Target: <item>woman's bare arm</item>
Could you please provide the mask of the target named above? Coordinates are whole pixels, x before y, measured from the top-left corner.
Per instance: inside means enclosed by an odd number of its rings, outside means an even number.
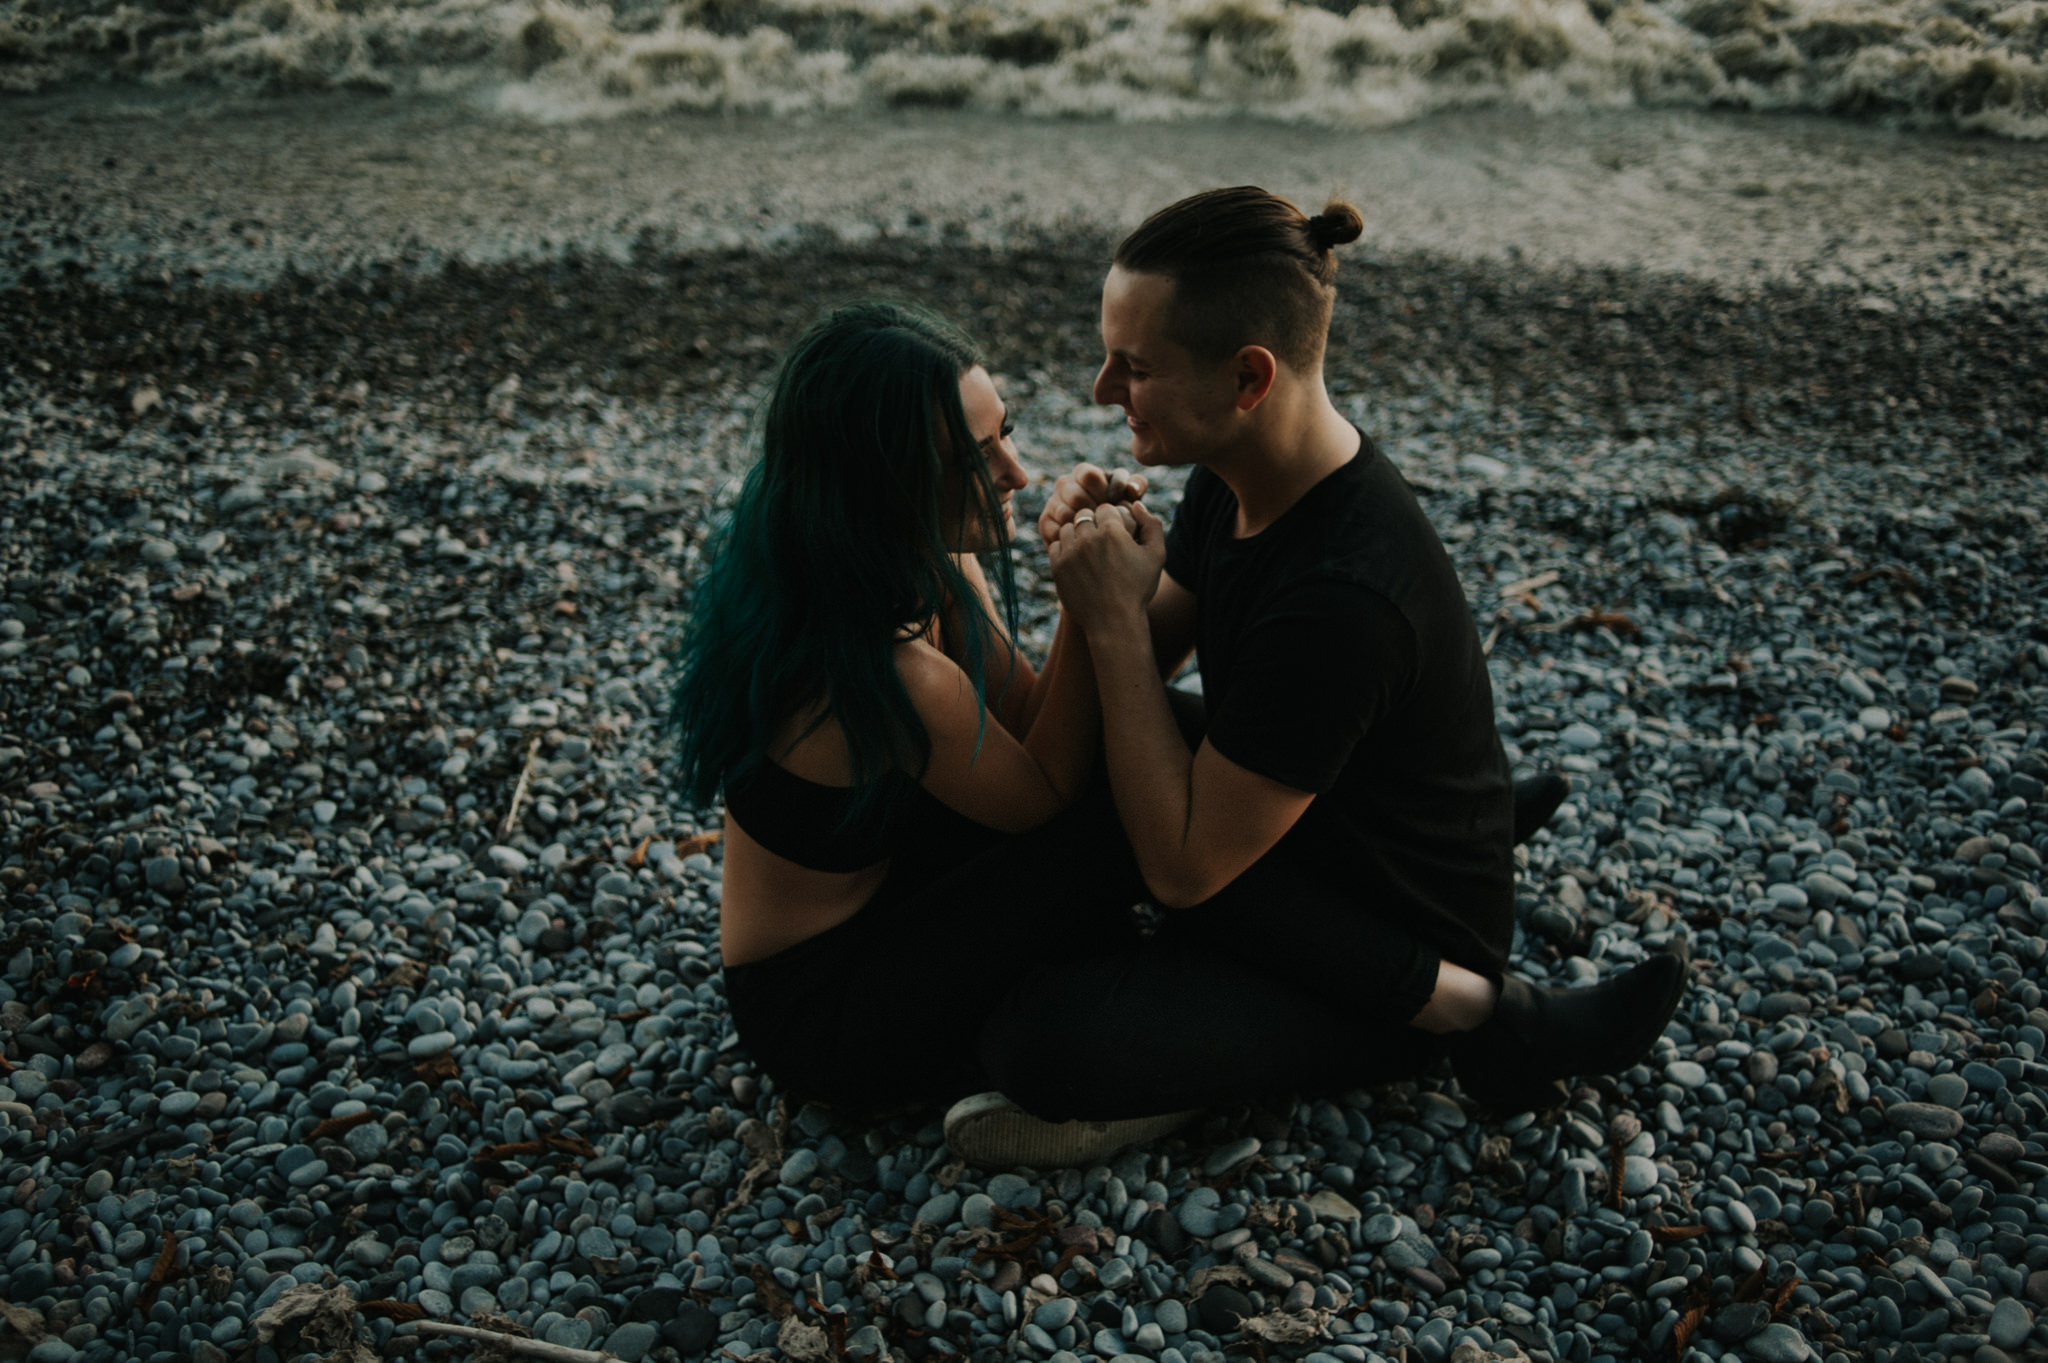
[[[984,658],[982,684],[991,715],[1015,736],[1022,738],[1039,706],[1034,700],[1043,674],[1011,637],[994,602],[992,589],[977,557],[965,553],[954,557],[958,567],[975,592],[973,602],[949,602],[936,643],[951,656],[962,636],[961,611],[963,606],[980,611],[989,646]]]
[[[1100,733],[1095,679],[1084,642],[1076,636],[1056,667],[1038,679],[1044,695],[1029,733],[1021,740],[1000,724],[985,723],[968,677],[950,658],[920,639],[897,646],[898,669],[931,742],[931,760],[921,780],[925,788],[944,803],[977,822],[1006,831],[1025,831],[1061,812],[1079,796],[1094,768]]]

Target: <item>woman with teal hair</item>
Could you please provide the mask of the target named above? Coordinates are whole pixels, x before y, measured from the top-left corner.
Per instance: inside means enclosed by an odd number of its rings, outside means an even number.
[[[803,333],[783,360],[762,421],[761,451],[716,542],[681,643],[669,718],[685,796],[703,806],[722,793],[727,808],[720,943],[735,1026],[748,1051],[779,1082],[807,1097],[863,1105],[948,1095],[976,1082],[973,1024],[925,1028],[914,1048],[876,1043],[874,1018],[916,998],[942,1004],[985,980],[1019,980],[1051,951],[1072,951],[1131,932],[1128,910],[1144,893],[1105,798],[1065,815],[1091,780],[1100,740],[1095,685],[1084,641],[1061,625],[1042,673],[1013,644],[1014,605],[1000,610],[980,554],[1010,601],[1011,496],[1026,483],[1000,396],[968,338],[928,312],[892,303],[859,303],[834,310]]]

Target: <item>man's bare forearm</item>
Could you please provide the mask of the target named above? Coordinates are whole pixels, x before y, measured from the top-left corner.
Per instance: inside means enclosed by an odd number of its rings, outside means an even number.
[[[1168,702],[1144,616],[1134,611],[1129,616],[1089,632],[1088,638],[1101,704],[1104,745],[1113,798],[1149,889],[1164,903],[1188,902],[1183,886],[1187,832],[1190,823],[1192,758]]]

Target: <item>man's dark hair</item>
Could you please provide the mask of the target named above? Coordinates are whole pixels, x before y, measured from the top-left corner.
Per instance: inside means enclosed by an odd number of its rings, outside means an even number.
[[[1129,272],[1169,276],[1175,285],[1168,325],[1170,337],[1200,357],[1221,361],[1249,343],[1265,346],[1297,373],[1312,371],[1321,360],[1334,300],[1335,247],[1360,237],[1364,219],[1353,206],[1336,200],[1312,218],[1289,201],[1252,186],[1206,190],[1153,213],[1117,247],[1113,263]]]

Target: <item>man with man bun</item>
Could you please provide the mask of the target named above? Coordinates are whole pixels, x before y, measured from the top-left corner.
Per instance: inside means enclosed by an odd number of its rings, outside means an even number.
[[[1063,609],[1091,654],[1100,695],[1109,786],[1139,869],[1165,920],[1156,934],[1029,981],[984,1037],[982,1064],[1003,1091],[964,1100],[947,1116],[954,1151],[980,1163],[1081,1164],[1166,1130],[1196,1109],[1273,1092],[1331,1089],[1413,1075],[1446,1053],[1467,1093],[1504,1113],[1560,1099],[1559,1079],[1632,1065],[1660,1035],[1685,988],[1685,959],[1663,953],[1592,989],[1540,988],[1505,972],[1512,940],[1516,807],[1480,642],[1450,558],[1401,475],[1331,402],[1321,374],[1334,296],[1335,248],[1360,236],[1362,217],[1344,202],[1313,216],[1256,187],[1199,193],[1154,213],[1119,246],[1103,288],[1097,401],[1125,412],[1134,460],[1147,467],[1195,465],[1170,533],[1139,501],[1113,515],[1109,479],[1087,464],[1060,480],[1041,520]],[[1192,752],[1164,683],[1197,651],[1206,716]],[[1563,792],[1555,781],[1527,798],[1538,824]]]

